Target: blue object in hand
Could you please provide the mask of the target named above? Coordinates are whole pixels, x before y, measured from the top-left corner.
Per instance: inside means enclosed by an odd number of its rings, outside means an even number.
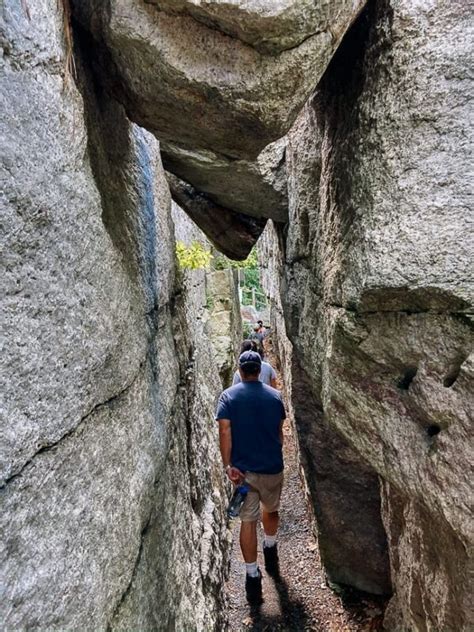
[[[236,487],[229,503],[227,510],[227,515],[231,518],[235,518],[239,516],[241,508],[249,491],[249,487],[247,483],[242,483]]]

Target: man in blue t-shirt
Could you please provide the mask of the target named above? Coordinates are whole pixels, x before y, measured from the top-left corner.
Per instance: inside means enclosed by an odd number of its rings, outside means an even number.
[[[246,587],[247,599],[253,603],[260,603],[262,599],[261,574],[257,564],[257,522],[260,516],[260,502],[262,506],[262,519],[264,530],[264,554],[266,570],[271,574],[278,575],[278,557],[276,540],[279,518],[278,511],[283,479],[283,457],[282,453],[283,437],[282,426],[286,415],[280,393],[275,389],[258,381],[262,362],[259,354],[253,351],[246,351],[239,357],[239,371],[242,382],[227,389],[220,395],[216,416],[219,426],[220,448],[226,474],[235,485],[245,480],[251,486],[241,510],[240,544],[246,565]]]

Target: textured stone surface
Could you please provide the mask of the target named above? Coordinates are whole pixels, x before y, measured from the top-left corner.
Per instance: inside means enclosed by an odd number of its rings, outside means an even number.
[[[469,387],[472,341],[470,322],[461,312],[472,309],[472,287],[469,274],[470,249],[467,207],[469,191],[463,166],[469,161],[466,133],[469,128],[466,96],[469,92],[465,44],[470,22],[466,5],[443,2],[430,9],[400,1],[367,14],[372,26],[365,32],[363,22],[339,53],[321,87],[318,103],[322,132],[327,142],[321,186],[321,209],[330,220],[326,224],[324,252],[334,254],[322,274],[328,303],[356,308],[356,313],[332,306],[326,313],[328,347],[324,372],[323,401],[328,418],[391,485],[387,500],[388,508],[396,490],[406,502],[398,547],[391,548],[393,581],[401,619],[396,623],[400,629],[469,629],[474,623],[467,605],[472,586],[468,571],[472,564],[472,514],[468,499],[472,499],[472,438]],[[355,60],[355,71],[346,83],[348,59]],[[439,545],[435,547],[433,533],[437,533]]]
[[[355,2],[348,0],[339,0],[333,3],[310,0],[231,0],[217,2],[213,0],[145,0],[167,12],[188,14],[205,24],[220,30],[251,45],[261,52],[275,54],[297,46],[310,37],[333,27],[332,21],[350,6],[358,6]]]
[[[470,269],[469,187],[464,166],[469,163],[468,70],[469,10],[465,3],[438,2],[434,5],[399,0],[372,4],[345,39],[319,85],[315,98],[289,135],[287,149],[290,215],[289,235],[272,237],[273,248],[279,243],[285,262],[280,282],[287,327],[298,360],[319,395],[325,418],[382,478],[382,515],[387,533],[394,595],[387,614],[387,630],[471,630],[474,616],[470,607],[472,559],[472,401],[468,384],[472,381],[472,290]]]
[[[214,403],[221,386],[202,321],[203,306],[189,289],[176,286],[171,202],[155,138],[127,121],[121,106],[109,100],[92,81],[85,54],[79,45],[77,61],[79,91],[71,77],[66,82],[62,16],[56,2],[28,3],[30,20],[22,3],[7,1],[2,10],[1,56],[2,142],[2,238],[6,253],[5,294],[2,305],[7,343],[3,350],[1,532],[0,564],[2,593],[0,618],[6,629],[178,629],[222,627],[218,614],[227,532],[222,510],[224,495],[213,416]]]
[[[114,0],[106,5],[98,0],[73,2],[75,18],[91,35],[88,46],[104,85],[124,106],[130,118],[156,135],[163,144],[166,169],[194,188],[202,206],[211,206],[212,215],[222,214],[226,225],[229,212],[285,221],[287,202],[283,144],[279,142],[269,145],[286,132],[322,74],[342,37],[365,3],[361,0],[343,0],[333,3],[292,2],[275,4],[274,0],[263,2],[183,2],[147,3],[136,0]],[[191,215],[218,247],[224,246],[211,234],[205,211]],[[235,257],[227,245],[226,252]]]
[[[173,142],[192,149],[209,149],[215,153],[234,158],[254,159],[267,144],[284,135],[325,69],[342,36],[364,4],[363,0],[344,1],[328,4],[317,3],[314,10],[325,15],[323,28],[294,47],[275,55],[262,53],[238,39],[220,31],[216,18],[211,28],[187,15],[174,15],[159,10],[157,6],[133,0],[113,0],[107,9],[100,0],[75,3],[76,15],[108,49],[103,78],[115,92],[133,120],[157,135],[160,140]],[[227,12],[225,2],[206,3],[215,16]],[[264,14],[273,4],[273,0],[261,3],[259,12]],[[249,21],[253,21],[254,12],[251,4]],[[244,3],[240,3],[240,13],[247,10]]]
[[[208,300],[208,318],[207,331],[215,350],[216,359],[223,385],[227,388],[232,384],[232,379],[236,366],[236,360],[238,356],[242,339],[242,324],[236,274],[230,269],[216,270],[208,272],[206,276],[206,292]]]
[[[291,295],[281,291],[280,284],[285,274],[282,255],[278,248],[278,234],[270,222],[259,245],[260,260],[264,263],[262,281],[271,302],[272,337],[278,350],[286,395],[290,403],[299,441],[300,457],[312,506],[315,512],[320,553],[328,579],[332,582],[349,585],[374,594],[389,594],[391,589],[387,543],[381,518],[379,484],[376,473],[345,440],[328,423],[321,403],[321,366],[324,349],[318,347],[318,342],[314,337],[316,310],[301,327],[304,334],[294,337],[295,345],[287,337],[298,328],[300,306],[292,300],[298,300],[303,304],[309,300],[302,277],[296,275],[291,284]],[[305,209],[310,195],[317,196],[317,188],[311,187],[302,207],[298,206],[305,191],[291,190],[290,218],[292,223],[289,238],[293,238],[308,220]],[[313,173],[319,162],[318,153],[312,154],[317,163],[311,165],[310,146],[303,145],[303,117],[301,117],[289,142],[298,140],[298,147],[303,150],[306,161],[298,160],[295,169],[301,166],[302,173]],[[320,362],[316,366],[309,362],[306,371],[300,363],[308,361],[309,350],[316,347]],[[308,125],[306,142],[316,137]],[[298,154],[293,146],[292,160]],[[305,247],[300,235],[299,246]]]
[[[266,219],[260,219],[237,213],[217,205],[206,196],[198,191],[190,184],[181,180],[172,174],[167,173],[167,178],[173,199],[202,230],[219,251],[233,259],[242,260],[246,258],[261,234],[266,224]]]
[[[472,93],[467,50],[470,11],[465,3],[439,2],[436,7],[400,1],[380,4],[380,17],[373,17],[373,28],[360,26],[344,44],[322,84],[317,105],[322,114],[321,124],[326,143],[323,150],[325,164],[322,182],[323,212],[333,214],[320,251],[325,261],[321,271],[329,302],[368,311],[420,310],[463,311],[471,307],[473,295],[472,279],[466,266],[473,251],[468,237],[472,228],[469,212],[471,191],[465,180],[465,166],[469,158],[469,97]],[[367,51],[358,55],[365,44]]]
[[[278,221],[286,221],[288,204],[285,162],[285,139],[270,144],[262,151],[254,162],[242,160],[232,160],[208,151],[198,151],[182,148],[171,143],[162,143],[161,150],[165,168],[178,176],[208,196],[218,204],[233,211],[257,217],[273,218]]]
[[[199,287],[200,299],[200,309],[198,318],[202,323],[209,345],[209,353],[213,354],[213,363],[220,376],[222,384],[226,389],[230,384],[235,368],[235,364],[242,338],[242,320],[238,295],[238,277],[232,269],[216,270],[211,267],[207,269],[188,270],[181,272],[189,292],[192,287]],[[206,250],[212,250],[211,245],[198,227],[188,220],[183,210],[178,205],[174,204],[172,214],[174,219],[176,239],[189,246],[195,242],[199,242]]]
[[[4,281],[6,288],[4,311],[9,345],[6,366],[5,410],[9,423],[2,449],[2,481],[18,472],[41,449],[56,442],[73,429],[99,404],[108,400],[131,384],[138,371],[140,359],[146,354],[146,322],[136,329],[139,310],[134,299],[144,290],[130,281],[120,251],[116,250],[101,220],[100,196],[93,180],[90,164],[84,154],[87,138],[80,95],[72,85],[65,91],[61,28],[61,17],[51,10],[43,17],[39,6],[29,22],[20,7],[8,2],[5,11],[5,46],[10,53],[2,58],[2,116],[4,198],[5,210],[3,214],[7,266]],[[126,123],[126,133],[129,144],[137,142]],[[123,352],[122,339],[128,339],[127,358]],[[38,61],[46,66],[48,72],[40,73]]]
[[[398,490],[405,499],[400,539],[392,538],[391,560],[396,594],[405,621],[422,629],[421,621],[425,620],[435,629],[470,629],[468,602],[472,589],[472,544],[474,536],[472,525],[472,474],[474,467],[472,452],[472,401],[468,395],[473,376],[472,359],[464,359],[472,345],[472,332],[467,324],[449,314],[440,315],[392,313],[381,318],[380,314],[359,316],[336,308],[328,313],[328,320],[332,321],[331,342],[325,372],[323,398],[328,417],[391,485],[386,487],[387,507],[391,506],[391,489]],[[395,529],[401,518],[388,510],[384,519],[388,531]]]
[[[474,622],[469,600],[472,594],[472,413],[469,386],[472,382],[472,289],[470,267],[469,95],[470,5],[464,2],[373,1],[327,64],[364,2],[282,2],[94,0],[73,2],[79,91],[71,77],[67,80],[64,23],[57,1],[7,2],[2,7],[1,45],[2,229],[6,258],[4,313],[5,325],[2,462],[2,620],[8,628],[178,629],[223,627],[218,617],[225,529],[222,517],[223,488],[212,420],[213,401],[220,385],[205,327],[205,275],[195,275],[176,286],[169,196],[154,138],[129,123],[125,115],[167,143],[169,164],[190,183],[177,180],[188,211],[220,247],[244,257],[265,224],[240,212],[284,219],[280,160],[264,163],[266,146],[286,132],[319,80],[317,92],[288,136],[287,155],[290,219],[287,229],[277,228],[269,242],[279,262],[267,287],[275,302],[282,360],[302,434],[302,457],[319,518],[323,556],[330,575],[370,590],[383,591],[387,585],[374,469],[382,479],[382,515],[388,539],[394,595],[387,614],[387,628],[395,632],[470,631]],[[364,531],[354,532],[340,514],[355,506],[356,525],[369,498]],[[324,460],[329,445],[339,460]]]

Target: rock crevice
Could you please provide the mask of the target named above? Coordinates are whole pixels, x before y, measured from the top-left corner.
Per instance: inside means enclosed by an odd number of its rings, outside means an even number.
[[[472,285],[466,273],[470,263],[469,185],[467,181],[470,79],[467,44],[471,17],[467,3],[442,0],[431,4],[399,0],[334,2],[241,0],[71,0],[71,26],[54,1],[43,5],[4,0],[0,44],[3,222],[6,257],[4,309],[7,338],[1,457],[9,483],[2,487],[4,547],[0,552],[6,595],[0,606],[2,619],[9,628],[48,629],[222,629],[221,602],[227,538],[223,507],[226,499],[212,416],[216,396],[231,373],[237,338],[217,332],[212,317],[236,325],[219,279],[176,270],[175,235],[189,235],[211,246],[171,202],[171,195],[221,252],[242,260],[263,232],[260,249],[278,349],[300,443],[301,461],[318,524],[322,558],[330,579],[378,594],[393,592],[385,622],[390,631],[469,630],[474,623],[470,606],[472,558],[471,471]],[[76,72],[72,78],[65,26],[73,31]],[[228,274],[226,296],[236,291]],[[216,309],[211,309],[209,293],[216,292]]]

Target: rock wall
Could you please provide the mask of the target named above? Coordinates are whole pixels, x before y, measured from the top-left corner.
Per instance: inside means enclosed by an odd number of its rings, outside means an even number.
[[[214,270],[211,264],[208,269],[202,269],[183,271],[182,277],[189,291],[197,291],[201,298],[200,303],[201,312],[198,318],[201,322],[209,344],[209,353],[213,355],[213,361],[218,371],[223,387],[226,388],[231,385],[242,338],[242,318],[240,312],[240,302],[238,294],[238,278],[232,269]],[[200,243],[207,251],[212,251],[212,246],[201,230],[189,220],[187,216],[179,206],[174,203],[172,214],[176,229],[176,239],[188,246],[195,242]]]
[[[2,233],[6,258],[3,305],[4,323],[1,464],[1,627],[7,629],[210,629],[223,627],[219,614],[227,535],[222,506],[225,496],[213,418],[214,404],[221,385],[202,320],[204,308],[198,291],[182,285],[176,278],[171,200],[155,138],[127,120],[122,106],[111,100],[95,81],[87,56],[79,46],[76,62],[77,81],[68,73],[65,23],[55,0],[27,4],[7,0],[2,9],[1,43]]]
[[[474,623],[469,597],[472,593],[472,515],[468,499],[472,497],[472,411],[468,385],[472,377],[472,286],[469,281],[469,190],[464,167],[469,161],[468,84],[468,6],[461,2],[414,3],[404,0],[370,3],[338,50],[315,93],[288,136],[287,155],[290,215],[289,226],[266,229],[267,250],[279,251],[280,265],[274,258],[267,275],[278,274],[280,283],[267,286],[277,308],[279,299],[299,373],[292,370],[295,416],[298,421],[298,383],[316,400],[302,421],[303,451],[310,482],[312,467],[320,497],[325,492],[328,444],[324,439],[325,456],[312,438],[322,422],[381,478],[381,514],[387,535],[394,594],[385,619],[389,631],[471,630]],[[317,497],[320,529],[324,529],[323,502]]]
[[[279,280],[292,268],[290,263],[284,264],[281,236],[273,225],[268,225],[259,244],[259,254],[263,285],[270,299],[270,312],[272,336],[281,365],[284,386],[299,443],[300,463],[315,516],[320,553],[329,582],[352,586],[360,590],[379,595],[390,595],[391,587],[387,540],[380,513],[381,503],[378,478],[375,472],[339,433],[331,427],[325,415],[320,393],[321,375],[320,362],[305,369],[302,363],[317,341],[310,337],[316,335],[309,316],[302,330],[308,329],[302,348],[297,345],[303,342],[293,335],[300,319],[299,305],[294,300],[307,301],[305,284],[297,285],[301,280],[297,273],[291,287],[296,292],[290,296],[280,288]],[[286,247],[307,219],[305,208],[298,208],[296,191],[290,189],[290,216],[293,222]],[[308,169],[308,161],[303,168]]]
[[[216,360],[223,385],[227,388],[231,384],[236,367],[242,338],[242,322],[238,292],[237,278],[232,269],[210,271],[206,276],[208,301],[208,311],[209,315],[207,331],[216,353]]]

